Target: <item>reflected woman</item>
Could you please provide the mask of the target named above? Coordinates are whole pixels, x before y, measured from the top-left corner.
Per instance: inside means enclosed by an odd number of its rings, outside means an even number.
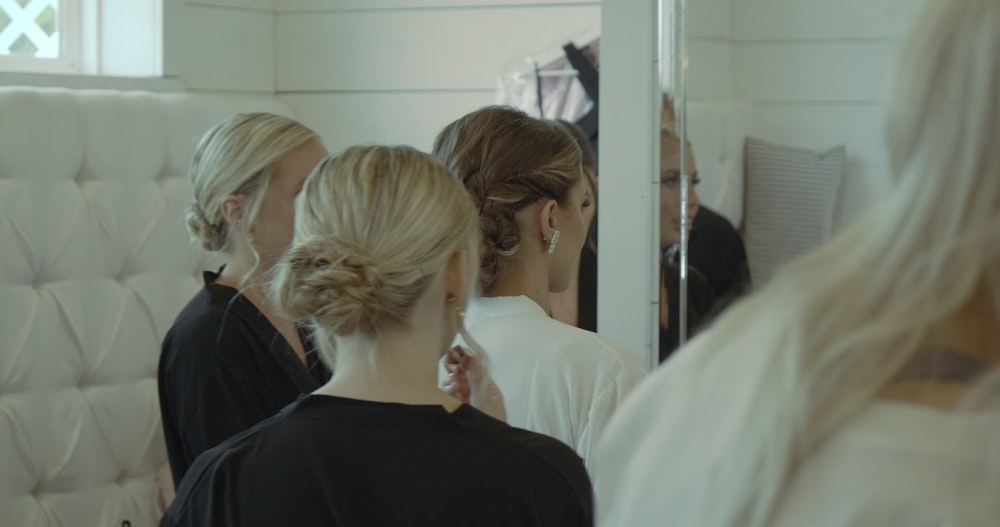
[[[661,362],[667,359],[679,345],[680,310],[680,274],[678,249],[681,238],[681,217],[687,215],[688,237],[688,294],[686,307],[687,333],[689,339],[705,327],[726,308],[749,289],[750,277],[746,252],[741,235],[728,219],[702,204],[697,189],[700,179],[691,142],[685,142],[685,169],[688,174],[688,206],[686,214],[682,214],[680,205],[681,167],[681,141],[675,129],[676,120],[672,99],[664,93],[661,117],[661,143],[660,244],[662,253],[660,298],[661,302],[659,357]]]

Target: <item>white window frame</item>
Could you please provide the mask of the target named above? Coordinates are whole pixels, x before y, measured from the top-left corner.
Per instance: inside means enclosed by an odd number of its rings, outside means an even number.
[[[11,71],[41,73],[81,73],[82,28],[80,0],[60,0],[59,13],[59,28],[60,58],[47,58],[0,55],[0,71]]]
[[[164,9],[171,0],[60,0],[60,58],[46,58],[0,55],[0,73],[57,74],[149,78],[161,77],[164,71],[163,38]]]

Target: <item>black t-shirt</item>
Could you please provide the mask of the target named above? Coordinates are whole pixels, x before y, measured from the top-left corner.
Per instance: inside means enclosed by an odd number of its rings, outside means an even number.
[[[276,416],[210,450],[197,459],[161,523],[161,527],[199,526],[242,527],[286,525],[299,527],[467,525],[474,526],[588,526],[593,524],[591,486],[581,459],[571,449],[553,438],[508,426],[465,404],[451,414],[439,405],[413,405],[365,401],[322,395],[309,395],[292,404]]]
[[[308,336],[300,332],[307,350],[308,368],[304,366],[282,335],[253,304],[231,287],[215,284],[216,273],[205,272],[205,285],[179,314],[163,341],[158,373],[159,401],[168,456],[175,486],[179,485],[189,466],[201,452],[275,414],[302,394],[315,390],[329,378],[329,372],[320,362]]]

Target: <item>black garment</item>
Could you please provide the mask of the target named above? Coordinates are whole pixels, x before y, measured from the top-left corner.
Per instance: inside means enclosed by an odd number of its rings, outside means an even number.
[[[711,290],[713,301],[711,311],[713,315],[719,313],[732,302],[746,293],[750,286],[750,277],[747,254],[741,235],[728,219],[705,206],[701,206],[694,220],[688,248],[688,256],[689,266],[698,270],[704,277]]]
[[[272,418],[210,450],[197,459],[161,522],[161,527],[195,526],[240,527],[289,525],[298,527],[467,525],[472,526],[586,526],[593,525],[591,485],[581,460],[570,448],[550,437],[508,426],[465,404],[451,414],[438,405],[411,405],[365,401],[321,395],[305,396]]]
[[[668,259],[661,264],[661,275],[667,290],[669,328],[660,327],[659,334],[659,361],[663,362],[679,347],[680,335],[680,313],[682,308],[680,302],[680,267]],[[687,279],[688,286],[687,291],[686,322],[688,339],[692,338],[704,325],[710,317],[714,300],[711,287],[704,275],[691,265],[689,260]]]
[[[688,246],[688,291],[687,322],[689,338],[711,321],[729,305],[749,290],[750,278],[747,256],[741,235],[725,217],[702,205],[694,220]],[[597,322],[596,306],[597,260],[596,252],[588,241],[581,254],[580,269],[578,281],[578,326],[596,332]],[[661,362],[677,349],[679,342],[679,270],[676,254],[665,258],[660,272],[667,287],[670,328],[660,328],[659,357]]]
[[[595,154],[599,152],[599,139],[598,135],[599,121],[599,71],[595,60],[589,46],[579,49],[571,42],[563,46],[564,53],[567,59],[577,72],[577,77],[592,103],[592,108],[587,114],[578,119],[576,123],[585,133],[590,141]],[[539,96],[539,105],[541,105],[541,96]]]
[[[750,290],[750,277],[747,256],[741,235],[728,219],[705,206],[701,206],[694,220],[688,246],[688,276],[687,335],[689,339],[706,327],[730,304]],[[662,273],[668,293],[670,328],[660,328],[659,361],[665,361],[679,346],[680,279],[679,266],[679,255],[674,254],[663,262]]]
[[[586,243],[583,248],[580,257],[578,279],[577,318],[577,326],[588,331],[597,332],[597,263],[596,244]]]
[[[205,285],[183,309],[166,335],[162,346],[158,374],[159,401],[169,461],[175,486],[179,485],[189,466],[201,452],[275,414],[302,394],[315,390],[329,378],[329,372],[320,361],[309,336],[300,331],[307,353],[309,368],[305,367],[284,338],[255,306],[231,287],[215,284],[218,274],[206,272],[204,276]]]

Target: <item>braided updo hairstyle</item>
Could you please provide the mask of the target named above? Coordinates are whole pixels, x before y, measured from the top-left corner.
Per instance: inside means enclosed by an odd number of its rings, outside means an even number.
[[[489,292],[496,282],[512,265],[520,243],[520,230],[514,218],[518,211],[542,198],[554,199],[561,207],[566,205],[571,191],[582,177],[581,152],[572,137],[557,124],[531,117],[522,111],[510,107],[490,106],[471,113],[447,125],[435,140],[433,151],[461,181],[472,196],[477,208],[482,241],[480,252],[480,279],[483,292]]]
[[[356,146],[323,161],[310,176],[296,202],[295,237],[287,253],[277,264],[271,293],[280,312],[289,319],[309,323],[316,332],[317,340],[327,361],[333,361],[332,337],[359,334],[374,336],[386,329],[403,327],[432,276],[441,271],[453,253],[468,248],[472,283],[477,265],[475,211],[467,192],[439,160],[408,146]]]
[[[222,211],[222,203],[229,195],[242,195],[248,197],[242,224],[247,228],[252,224],[258,212],[270,179],[269,167],[317,136],[312,130],[289,118],[269,113],[244,113],[234,115],[215,125],[204,134],[195,150],[190,173],[195,198],[187,213],[186,222],[191,235],[207,251],[226,251],[229,246],[229,228]]]

